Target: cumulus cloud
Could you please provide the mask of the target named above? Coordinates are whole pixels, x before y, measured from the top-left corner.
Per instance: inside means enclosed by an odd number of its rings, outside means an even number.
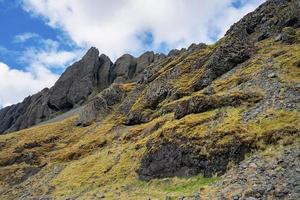
[[[48,70],[44,68],[39,72],[39,76],[36,76],[29,72],[13,69],[4,63],[0,62],[0,106],[7,106],[20,101],[30,94],[33,94],[37,92],[42,88],[46,87],[53,84],[57,80],[58,76],[52,73]]]
[[[31,32],[25,32],[27,33],[20,34],[15,36],[14,38],[14,42],[17,43],[22,43],[28,41],[30,39],[34,38],[39,37],[39,35],[35,33]]]
[[[23,100],[26,96],[31,95],[41,90],[46,87],[51,87],[59,77],[58,73],[54,73],[55,69],[63,69],[82,56],[82,51],[80,50],[68,51],[60,49],[59,42],[49,39],[44,39],[35,34],[36,46],[25,47],[25,50],[18,52],[16,51],[12,52],[22,65],[26,66],[23,70],[19,70],[7,65],[0,61],[0,107],[17,103]],[[2,53],[11,54],[11,52],[5,48],[2,48]],[[27,35],[26,33],[19,36]],[[27,39],[31,37],[23,37]]]
[[[159,50],[162,44],[170,48],[178,48],[187,46],[193,42],[203,42],[212,43],[216,39],[221,37],[229,27],[233,23],[247,13],[255,9],[263,0],[188,0],[113,0],[109,1],[103,0],[63,0],[59,1],[51,0],[23,0],[23,6],[25,10],[35,15],[43,17],[51,27],[62,28],[78,46],[86,48],[90,46],[95,46],[99,48],[101,52],[105,53],[114,58],[126,52],[133,53],[139,53],[143,51],[147,48]],[[142,35],[149,32],[152,35],[151,44],[145,45]],[[237,4],[240,6],[233,6]]]
[[[26,50],[22,52],[22,54],[20,58],[19,58],[21,62],[29,65],[28,70],[29,70],[35,69],[36,65],[41,67],[50,69],[57,68],[63,68],[78,59],[82,56],[83,52],[81,49],[75,49],[71,51],[67,51],[62,49],[60,49],[59,43],[60,42],[49,39],[39,39],[38,44],[38,45],[26,48]]]
[[[35,33],[27,32],[14,37],[14,43],[23,43],[31,39],[32,46],[27,46],[20,52],[13,52],[25,68],[21,70],[17,70],[0,61],[0,106],[17,103],[30,94],[34,94],[45,87],[51,87],[59,76],[53,71],[62,70],[81,56],[91,46],[95,46],[102,52],[114,59],[125,53],[139,54],[148,49],[159,51],[167,49],[186,47],[195,42],[201,42],[212,43],[223,35],[230,25],[237,21],[244,15],[253,10],[265,0],[184,0],[83,0],[21,0],[22,8],[35,17],[42,18],[49,26],[62,30],[69,40],[62,39],[57,41],[43,38]],[[74,50],[66,50],[60,45],[69,45],[70,42],[75,44]],[[0,52],[8,54],[10,50],[0,47]]]

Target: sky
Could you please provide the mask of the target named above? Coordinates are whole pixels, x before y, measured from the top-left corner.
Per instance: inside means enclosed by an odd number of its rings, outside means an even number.
[[[20,102],[26,97],[54,84],[64,70],[75,61],[80,59],[91,46],[98,48],[100,52],[109,56],[113,61],[125,53],[137,56],[148,50],[167,54],[170,49],[187,47],[193,43],[202,43],[212,44],[222,37],[232,24],[264,2],[266,0],[58,0],[0,0],[0,108]]]

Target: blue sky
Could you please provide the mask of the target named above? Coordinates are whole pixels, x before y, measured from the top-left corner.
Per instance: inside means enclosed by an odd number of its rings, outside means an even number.
[[[68,39],[64,32],[58,28],[48,26],[42,18],[36,17],[25,11],[22,7],[22,2],[17,0],[0,0],[0,23],[4,28],[1,34],[0,39],[0,61],[6,63],[12,68],[23,70],[26,68],[27,63],[22,57],[26,51],[31,48],[35,48],[39,49],[44,48],[43,40],[47,40],[59,43],[58,50],[65,50],[69,51],[77,47],[71,42],[73,41]],[[55,67],[53,71],[59,74],[63,71],[63,69],[59,70]],[[69,40],[67,43],[65,40]]]
[[[147,50],[153,50],[157,52],[167,53],[170,49],[186,47],[193,43],[205,42],[212,43],[219,39],[231,25],[247,13],[255,9],[263,0],[178,0],[66,0],[0,0],[0,24],[2,28],[0,36],[0,107],[20,102],[24,97],[35,93],[46,87],[51,87],[65,68],[78,59],[92,46],[97,47],[101,53],[107,54],[113,60],[125,53],[130,53],[136,56]]]

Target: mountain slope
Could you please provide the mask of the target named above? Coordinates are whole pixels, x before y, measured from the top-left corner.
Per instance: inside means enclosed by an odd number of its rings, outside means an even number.
[[[66,70],[52,88],[47,88],[36,94],[28,97],[21,103],[4,108],[0,110],[0,134],[24,129],[53,118],[60,114],[82,105],[90,98],[113,83],[120,81],[127,82],[137,79],[142,70],[149,64],[165,56],[151,52],[147,52],[137,58],[127,55],[125,55],[118,59],[114,65],[109,58],[103,54],[99,56],[99,52],[96,48],[92,47],[81,60],[75,63]]]
[[[299,163],[300,129],[300,2],[296,0],[270,0],[232,26],[223,39],[213,45],[192,45],[187,49],[173,51],[167,56],[147,53],[136,59],[129,55],[124,55],[112,65],[108,58],[101,72],[92,66],[99,66],[98,52],[92,48],[87,54],[93,53],[95,58],[91,65],[74,64],[80,73],[82,66],[91,66],[90,73],[81,73],[79,78],[72,77],[74,67],[69,68],[55,86],[44,93],[51,94],[50,109],[56,112],[63,112],[79,105],[83,105],[82,110],[65,119],[0,136],[0,198],[5,199],[27,199],[31,198],[60,199],[165,199],[165,197],[193,196],[195,192],[200,193],[203,199],[300,199],[298,187],[300,175],[297,167]],[[69,95],[74,91],[74,101],[67,95],[57,99],[54,94],[61,90],[66,90]],[[104,74],[109,74],[108,79],[96,78]],[[81,93],[82,84],[86,88],[85,93]],[[73,84],[79,84],[75,90],[71,89]],[[30,104],[34,108],[40,104]]]

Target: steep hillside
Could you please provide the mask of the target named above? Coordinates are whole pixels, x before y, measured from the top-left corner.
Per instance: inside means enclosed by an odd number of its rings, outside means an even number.
[[[92,47],[81,60],[75,63],[66,70],[52,88],[46,88],[34,95],[28,97],[21,103],[7,107],[1,110],[0,111],[0,134],[7,133],[30,127],[53,118],[72,109],[77,108],[84,104],[87,100],[106,88],[113,83],[122,81],[123,83],[137,80],[145,67],[151,63],[164,57],[164,55],[147,52],[137,58],[127,55],[122,56],[114,63],[105,55],[99,55],[99,52],[96,48]]]
[[[208,199],[300,199],[299,185],[300,181],[300,51],[300,0],[269,0],[254,11],[232,26],[223,38],[214,45],[194,44],[187,49],[173,50],[166,56],[148,52],[137,58],[125,54],[113,64],[106,56],[102,55],[94,48],[90,49],[83,59],[71,66],[67,70],[52,88],[26,99],[20,104],[0,110],[0,132],[8,132],[25,128],[49,119],[74,108],[81,108],[60,118],[30,128],[0,136],[0,199],[176,199],[180,197]]]

